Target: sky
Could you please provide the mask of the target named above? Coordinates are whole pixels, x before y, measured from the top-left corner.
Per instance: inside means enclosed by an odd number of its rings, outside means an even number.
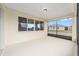
[[[64,19],[61,19],[57,20],[57,24],[59,24],[67,26],[72,26],[72,18],[68,18]],[[56,21],[50,21],[52,22],[48,22],[48,26],[51,25],[56,24]]]

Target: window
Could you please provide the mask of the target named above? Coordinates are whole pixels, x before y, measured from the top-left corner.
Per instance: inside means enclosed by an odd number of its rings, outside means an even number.
[[[40,30],[44,30],[44,22],[42,21],[40,21]]]
[[[29,19],[22,17],[19,16],[18,19],[18,31],[34,31],[35,28],[36,31],[40,30],[44,30],[44,22],[42,21],[37,21],[36,19],[35,23],[33,19]]]
[[[28,27],[27,25],[28,31],[33,31],[34,29],[34,20],[32,19],[28,19]]]
[[[35,21],[35,30],[40,30],[40,22],[39,21]]]
[[[18,30],[21,31],[27,31],[27,18],[22,17],[18,17],[18,23],[19,21],[18,26]]]

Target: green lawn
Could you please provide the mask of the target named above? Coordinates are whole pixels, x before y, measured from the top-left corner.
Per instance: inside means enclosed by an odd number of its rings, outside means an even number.
[[[70,30],[57,30],[57,32],[73,32]],[[56,32],[56,30],[48,30],[48,32]]]

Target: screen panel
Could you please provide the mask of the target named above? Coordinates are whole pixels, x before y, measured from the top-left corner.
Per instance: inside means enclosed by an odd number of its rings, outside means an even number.
[[[52,34],[56,34],[56,21],[49,21],[48,24],[48,33]]]
[[[60,35],[68,36],[72,36],[72,18],[67,18],[65,19],[57,20],[57,34]]]

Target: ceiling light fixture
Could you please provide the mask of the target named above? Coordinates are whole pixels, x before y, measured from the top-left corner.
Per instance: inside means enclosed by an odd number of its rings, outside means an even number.
[[[43,16],[45,20],[47,17],[47,10],[48,12],[47,8],[44,8],[43,11]]]
[[[47,10],[48,12],[47,8],[43,8],[42,11],[42,15],[45,20],[47,17]]]
[[[46,7],[45,9],[43,9],[44,12],[48,12],[47,11]]]

